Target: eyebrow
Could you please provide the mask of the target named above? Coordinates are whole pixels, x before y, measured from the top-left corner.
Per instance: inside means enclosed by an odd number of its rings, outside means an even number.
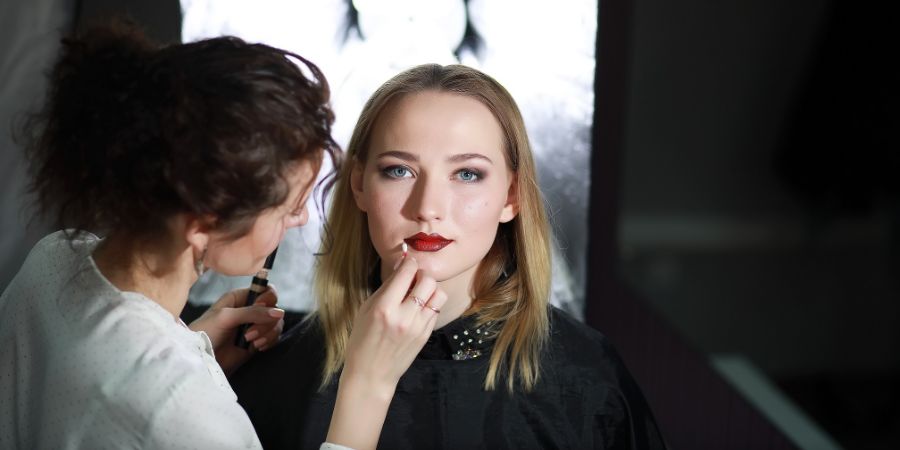
[[[448,162],[455,163],[466,161],[472,159],[481,159],[486,161],[491,164],[494,162],[488,157],[478,153],[464,153],[450,156],[447,160]],[[387,151],[377,155],[377,159],[388,157],[394,157],[405,161],[414,162],[418,162],[418,157],[410,153],[401,151]]]

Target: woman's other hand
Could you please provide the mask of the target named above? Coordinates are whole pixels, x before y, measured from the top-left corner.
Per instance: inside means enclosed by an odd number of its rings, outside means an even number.
[[[284,324],[284,311],[274,307],[277,303],[277,290],[270,284],[251,306],[243,306],[246,300],[248,289],[238,289],[225,294],[200,317],[190,324],[190,328],[195,331],[205,331],[213,345],[216,358],[225,373],[230,374],[250,358],[254,350],[264,351],[276,344],[280,337]],[[246,350],[234,345],[235,335],[239,326],[246,323],[251,323],[244,336],[252,345]]]

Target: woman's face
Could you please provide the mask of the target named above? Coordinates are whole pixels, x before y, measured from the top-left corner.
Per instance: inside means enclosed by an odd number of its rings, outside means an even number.
[[[319,164],[305,160],[296,164],[286,175],[292,189],[283,204],[264,211],[256,220],[250,231],[245,235],[235,240],[231,240],[226,236],[215,233],[211,235],[204,264],[215,271],[229,276],[254,274],[261,269],[267,256],[279,245],[287,229],[306,224],[309,216],[306,204],[314,183]]]
[[[427,91],[408,95],[396,100],[383,111],[373,128],[367,162],[354,168],[351,182],[358,207],[367,214],[369,232],[375,249],[382,259],[382,275],[386,276],[402,254],[402,242],[409,244],[409,254],[417,259],[420,269],[440,282],[463,275],[472,276],[493,243],[499,223],[511,221],[516,215],[514,177],[506,162],[500,125],[487,107],[473,98],[444,92]]]

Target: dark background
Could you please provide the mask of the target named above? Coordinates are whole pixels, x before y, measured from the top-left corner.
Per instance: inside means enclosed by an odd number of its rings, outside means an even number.
[[[890,66],[898,51],[896,7],[887,3],[808,0],[785,1],[673,2],[647,0],[634,2],[623,152],[620,156],[616,274],[692,347],[710,356],[740,354],[753,363],[846,448],[900,448],[900,258],[898,244],[900,161],[897,69]]]
[[[798,441],[738,392],[707,363],[724,355],[740,355],[761,371],[793,403],[844,448],[900,448],[900,311],[898,277],[900,201],[898,197],[898,73],[891,65],[896,56],[896,8],[883,3],[836,0],[634,1],[600,0],[596,97],[589,247],[588,322],[610,336],[641,383],[667,437],[674,448],[792,448]],[[178,2],[83,0],[58,4],[71,9],[77,25],[112,12],[129,12],[158,40],[174,42],[181,36]]]

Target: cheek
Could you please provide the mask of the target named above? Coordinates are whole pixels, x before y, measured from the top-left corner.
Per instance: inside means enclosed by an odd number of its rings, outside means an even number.
[[[286,228],[284,219],[276,217],[261,217],[256,223],[251,233],[253,244],[252,255],[257,258],[260,254],[268,254],[275,248],[283,237]]]
[[[283,221],[273,217],[261,216],[254,224],[249,233],[233,241],[223,242],[211,245],[207,252],[206,261],[207,267],[228,276],[251,275],[258,271],[264,260],[279,243],[285,230]]]
[[[365,198],[368,206],[367,219],[369,232],[373,245],[378,253],[383,254],[397,243],[393,242],[404,236],[394,236],[394,229],[402,223],[402,209],[405,196],[401,193],[387,193],[380,191],[369,190]]]
[[[238,240],[224,244],[211,247],[208,251],[206,258],[206,265],[211,269],[224,275],[231,276],[248,275],[252,270],[250,256],[252,253],[252,242],[248,239],[238,239]]]
[[[490,193],[479,192],[468,195],[464,194],[457,197],[459,203],[453,209],[456,214],[456,220],[460,225],[473,230],[483,230],[486,228],[497,227],[504,204],[504,199]]]

